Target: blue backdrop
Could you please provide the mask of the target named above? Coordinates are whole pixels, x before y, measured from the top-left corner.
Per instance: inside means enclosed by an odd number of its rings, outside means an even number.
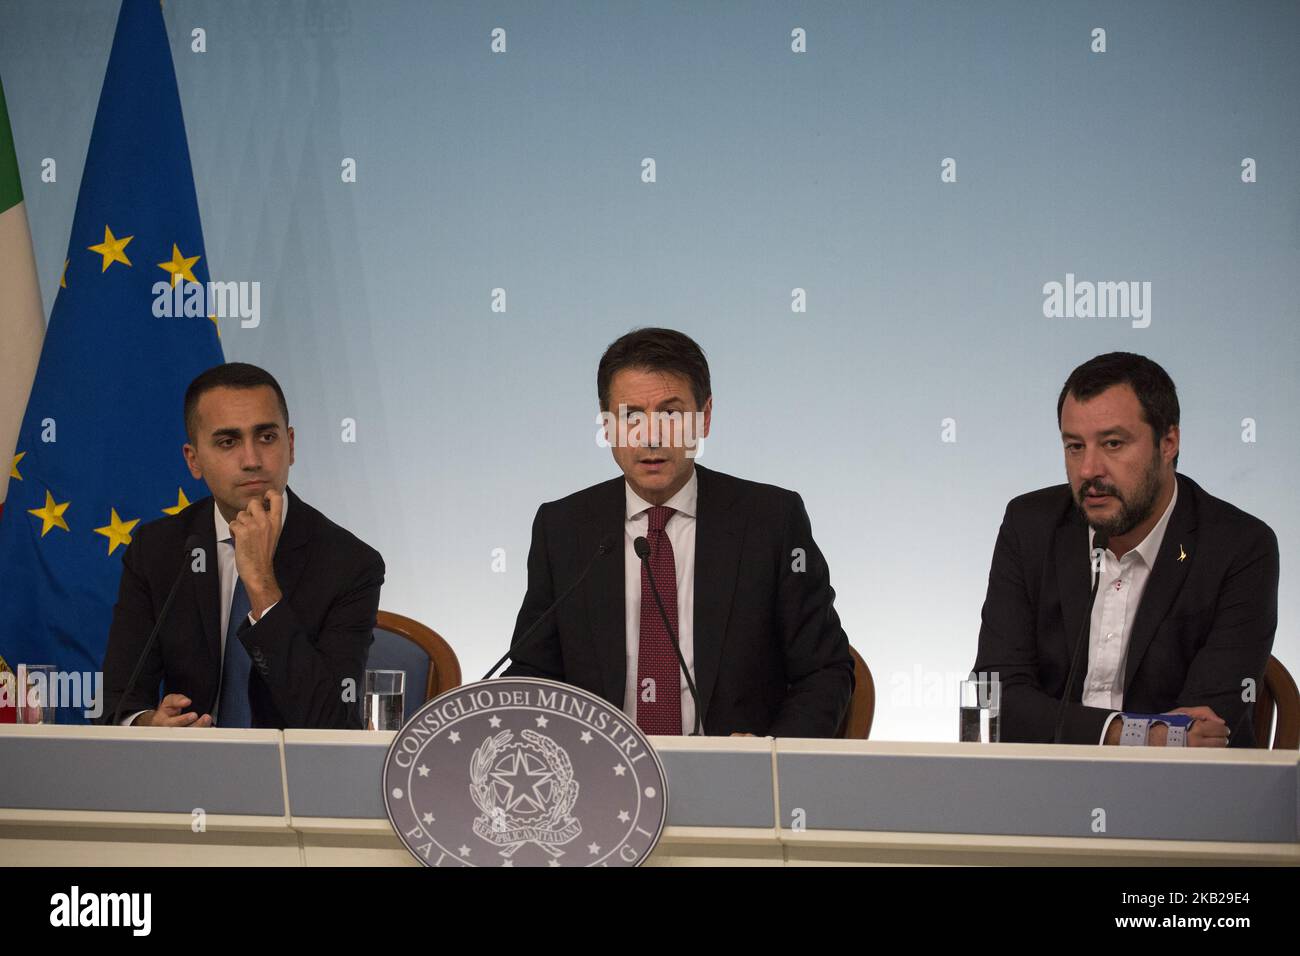
[[[390,571],[382,605],[427,622],[453,642],[471,679],[502,652],[523,592],[529,527],[536,505],[616,474],[609,451],[595,446],[595,364],[606,343],[635,325],[669,324],[696,336],[712,359],[716,412],[704,464],[801,491],[829,563],[845,628],[877,676],[877,738],[956,739],[955,679],[972,664],[989,559],[1004,503],[1016,493],[1065,480],[1054,403],[1067,372],[1095,353],[1127,348],[1156,358],[1181,387],[1184,473],[1271,524],[1282,544],[1279,658],[1300,673],[1300,594],[1291,571],[1300,555],[1296,428],[1300,206],[1292,168],[1300,149],[1300,5],[1196,3],[279,3],[167,0],[166,9],[212,278],[262,283],[260,325],[220,324],[226,357],[266,365],[284,383],[298,437],[294,489],[383,551]],[[0,59],[48,308],[58,282],[118,4],[9,0],[0,11]],[[1048,317],[1044,284],[1077,281],[1150,283],[1149,319]],[[57,160],[57,182],[40,181],[44,158]],[[791,311],[793,289],[806,290],[807,312]],[[794,30],[806,30],[806,53],[792,51]],[[506,312],[493,311],[493,289],[505,289]],[[505,52],[493,53],[493,29],[505,30]],[[642,182],[644,159],[654,159],[656,182]]]

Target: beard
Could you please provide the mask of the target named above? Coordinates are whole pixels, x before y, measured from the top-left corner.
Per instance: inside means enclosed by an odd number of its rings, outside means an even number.
[[[1104,532],[1111,538],[1125,535],[1151,516],[1160,493],[1160,456],[1158,448],[1132,496],[1125,496],[1114,486],[1104,482],[1093,480],[1083,482],[1075,494],[1076,505],[1087,523],[1097,532]],[[1119,504],[1119,509],[1114,516],[1108,519],[1094,519],[1089,516],[1084,504],[1085,495],[1090,491],[1112,495]]]

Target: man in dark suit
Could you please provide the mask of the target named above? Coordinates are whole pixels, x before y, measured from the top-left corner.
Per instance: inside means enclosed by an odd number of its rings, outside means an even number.
[[[1108,353],[1079,366],[1068,379],[1057,402],[1068,482],[1014,498],[1008,505],[996,543],[982,616],[976,672],[1000,677],[1002,741],[1052,742],[1075,651],[1080,662],[1064,712],[1062,743],[1120,743],[1120,714],[1184,714],[1195,718],[1186,739],[1193,746],[1252,746],[1252,693],[1262,677],[1276,630],[1279,557],[1276,537],[1264,522],[1213,496],[1175,469],[1180,449],[1179,408],[1174,384],[1158,364],[1132,353]],[[1163,745],[1168,730],[1156,723],[1147,743]],[[1089,616],[1089,596],[1095,568],[1099,575],[1097,598]],[[1092,546],[1098,533],[1109,535],[1105,551]]]
[[[640,329],[611,344],[598,367],[597,390],[607,438],[623,475],[538,508],[528,562],[528,585],[512,641],[514,663],[505,674],[551,678],[580,686],[622,708],[648,734],[690,734],[698,717],[704,733],[812,737],[836,735],[853,691],[853,665],[847,638],[836,615],[826,562],[813,539],[801,497],[793,492],[708,470],[693,463],[699,440],[709,435],[712,405],[708,365],[698,345],[684,334],[666,329]],[[519,639],[591,564],[584,581],[522,645]],[[671,641],[674,634],[701,701],[699,715]],[[643,562],[635,550],[638,538],[646,538],[650,556]],[[665,608],[662,616],[653,598],[651,574]]]
[[[365,663],[375,624],[385,565],[378,553],[287,489],[294,438],[283,393],[273,377],[255,366],[229,362],[202,373],[188,388],[184,402],[188,441],[183,450],[193,476],[204,480],[213,494],[172,515],[138,528],[124,556],[122,576],[104,663],[105,698],[103,723],[120,711],[126,724],[162,726],[233,726],[359,729]],[[122,696],[178,573],[184,574],[175,601],[129,695]]]

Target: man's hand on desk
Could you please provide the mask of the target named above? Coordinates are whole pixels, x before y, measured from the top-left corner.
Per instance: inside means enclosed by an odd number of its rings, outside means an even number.
[[[191,704],[191,699],[181,694],[169,694],[163,699],[158,709],[145,711],[133,721],[132,726],[163,726],[184,727],[188,726],[203,727],[212,726],[212,718],[210,714],[180,713],[183,709]]]
[[[1165,713],[1185,715],[1195,718],[1187,733],[1187,746],[1210,747],[1226,747],[1228,743],[1229,729],[1224,721],[1209,706],[1195,706],[1175,709]],[[1154,724],[1149,728],[1147,746],[1166,746],[1168,729],[1164,724]],[[1116,719],[1108,726],[1105,745],[1118,745],[1122,732],[1122,721]]]
[[[1195,723],[1187,729],[1187,746],[1226,747],[1230,731],[1225,721],[1221,718],[1208,706],[1196,706],[1176,709],[1168,713],[1189,715],[1196,718]],[[1161,727],[1162,733],[1167,729]]]

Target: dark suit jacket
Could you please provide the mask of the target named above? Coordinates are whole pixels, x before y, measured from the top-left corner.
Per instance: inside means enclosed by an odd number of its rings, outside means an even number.
[[[360,729],[365,664],[373,633],[385,569],[381,555],[290,492],[291,500],[273,563],[283,598],[252,627],[245,619],[238,634],[253,661],[249,692],[254,727]],[[183,693],[192,700],[192,711],[209,714],[218,701],[222,658],[220,624],[219,574],[212,497],[197,501],[180,513],[139,527],[123,558],[122,575],[104,662],[105,704],[101,722],[109,723],[169,591],[183,565],[186,577],[132,693],[122,706],[122,716],[157,706],[161,693]],[[204,570],[196,572],[184,543],[196,533],[204,550]],[[354,695],[344,701],[344,679],[353,679]]]
[[[813,540],[804,504],[797,493],[697,467],[698,489],[695,562],[694,671],[706,733],[721,735],[737,732],[790,737],[829,737],[838,732],[853,690],[853,667],[848,641],[836,615],[826,562]],[[625,479],[620,476],[540,507],[533,525],[527,588],[512,642],[517,641],[559,594],[580,575],[607,535],[617,541],[616,552],[598,558],[585,581],[517,652],[505,675],[551,678],[579,686],[622,708],[626,676],[625,570]],[[805,549],[806,569],[792,571],[795,548]]]
[[[1243,701],[1243,681],[1261,682],[1276,630],[1279,557],[1276,536],[1264,522],[1211,495],[1186,476],[1178,475],[1178,497],[1134,621],[1124,669],[1124,710],[1155,714],[1184,706],[1208,705],[1229,724],[1231,746],[1253,745],[1252,707]],[[1009,503],[997,538],[982,615],[976,671],[1001,674],[1001,740],[1015,742],[1051,742],[1075,642],[1087,614],[1091,580],[1087,524],[1074,504],[1067,484],[1022,495]],[[1080,661],[1064,723],[1064,742],[1097,744],[1109,710],[1080,704],[1087,663],[1086,647],[1079,650]]]

